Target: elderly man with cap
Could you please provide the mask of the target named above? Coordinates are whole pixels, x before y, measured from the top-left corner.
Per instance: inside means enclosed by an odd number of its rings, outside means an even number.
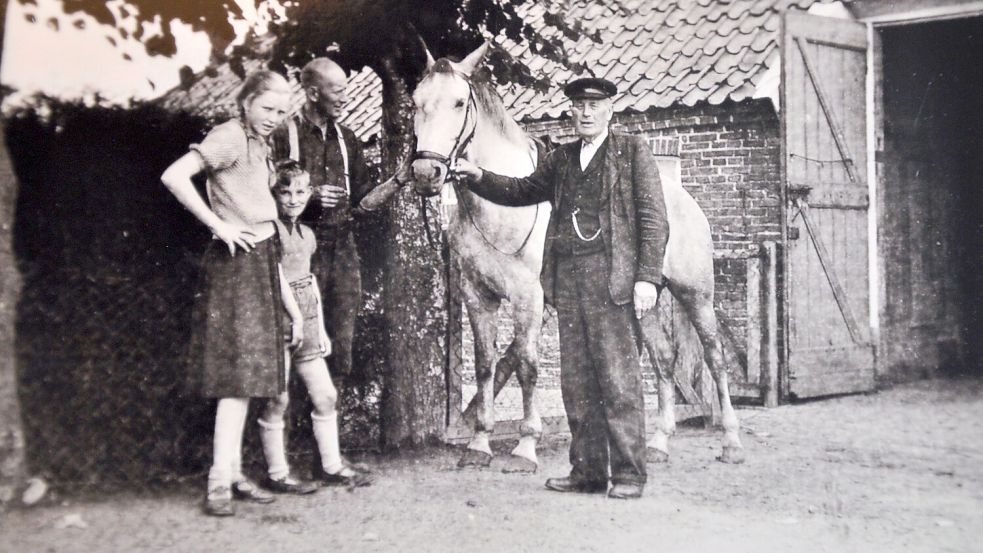
[[[555,149],[528,178],[509,178],[488,172],[463,159],[455,169],[473,192],[498,204],[518,206],[550,201],[553,209],[546,236],[542,281],[547,302],[556,307],[559,320],[562,394],[572,436],[570,448],[571,473],[566,477],[547,479],[546,488],[557,492],[607,493],[610,498],[627,499],[641,497],[646,480],[644,406],[635,320],[654,307],[664,283],[662,265],[669,232],[660,177],[651,151],[644,138],[609,132],[616,86],[605,79],[583,78],[571,81],[563,90],[571,101],[571,117],[580,139]]]

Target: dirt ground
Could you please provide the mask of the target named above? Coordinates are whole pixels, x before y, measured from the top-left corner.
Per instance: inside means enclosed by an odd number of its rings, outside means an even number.
[[[966,552],[983,550],[983,379],[920,381],[871,395],[841,397],[769,409],[740,409],[748,461],[736,467],[714,461],[720,447],[715,433],[699,428],[682,428],[672,444],[672,461],[667,465],[650,465],[649,484],[641,501],[623,502],[595,495],[560,494],[543,489],[544,478],[567,473],[566,442],[554,439],[542,447],[539,475],[506,475],[494,463],[490,469],[461,471],[454,468],[460,449],[442,448],[393,457],[367,458],[377,466],[377,484],[353,493],[327,488],[310,497],[282,497],[273,505],[240,505],[237,518],[217,520],[200,515],[199,490],[158,495],[127,494],[12,511],[0,516],[0,550],[21,552],[74,551],[259,551],[548,552],[719,551],[736,552],[889,551]]]

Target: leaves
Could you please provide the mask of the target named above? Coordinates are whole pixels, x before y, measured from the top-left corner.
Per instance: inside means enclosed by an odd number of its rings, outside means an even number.
[[[399,72],[410,81],[418,77],[423,65],[423,54],[418,42],[422,37],[435,57],[458,57],[472,50],[484,40],[497,37],[528,44],[531,51],[572,70],[583,69],[570,61],[566,46],[584,35],[600,43],[599,33],[585,28],[579,20],[567,20],[570,3],[551,0],[448,0],[437,2],[426,0],[359,0],[281,1],[282,11],[277,11],[267,0],[253,0],[253,6],[269,19],[269,38],[255,36],[252,31],[245,44],[229,50],[229,45],[237,38],[232,22],[243,18],[243,9],[237,0],[205,0],[197,2],[176,2],[172,0],[128,0],[122,4],[109,4],[100,0],[64,0],[64,11],[69,14],[84,13],[103,25],[111,26],[121,38],[141,42],[149,55],[170,57],[177,53],[177,43],[170,26],[175,22],[180,22],[208,35],[213,44],[213,60],[220,63],[229,62],[234,73],[244,74],[244,59],[265,58],[269,67],[284,71],[301,66],[314,57],[328,54],[349,71],[368,66],[376,68],[384,57],[396,51],[400,66]],[[493,76],[499,83],[542,88],[550,86],[542,74],[533,74],[521,61],[501,52],[488,57]],[[613,10],[624,10],[618,0],[594,0]],[[529,13],[542,13],[542,20],[534,23]],[[81,30],[86,24],[81,18],[72,23]],[[113,46],[119,45],[114,37],[106,36]],[[33,0],[20,0],[25,4],[33,4]]]

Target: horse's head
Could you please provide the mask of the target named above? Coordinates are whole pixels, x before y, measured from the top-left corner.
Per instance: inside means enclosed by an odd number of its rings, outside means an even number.
[[[476,67],[484,57],[489,45],[485,43],[460,62],[454,62],[445,58],[435,61],[427,50],[427,69],[413,95],[416,108],[414,126],[417,148],[412,167],[416,192],[429,197],[439,193],[454,162],[463,152],[474,134],[477,123],[477,106],[470,78]]]

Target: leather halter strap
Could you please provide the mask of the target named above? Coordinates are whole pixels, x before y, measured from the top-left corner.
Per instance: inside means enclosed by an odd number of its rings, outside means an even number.
[[[428,150],[417,150],[413,155],[413,160],[432,160],[446,165],[449,169],[453,167],[460,153],[465,150],[474,137],[477,127],[477,106],[473,88],[469,76],[459,71],[452,72],[466,81],[469,93],[464,120],[451,149],[447,155]],[[469,115],[472,123],[468,131]]]

